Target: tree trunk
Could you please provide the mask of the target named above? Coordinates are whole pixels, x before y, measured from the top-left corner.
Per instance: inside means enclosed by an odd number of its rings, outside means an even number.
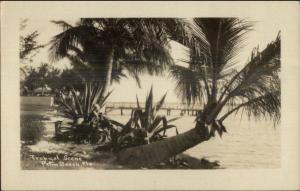
[[[104,84],[105,83],[103,88],[103,92],[102,96],[107,96],[105,95],[109,92],[108,91],[111,81],[112,72],[113,66],[114,50],[112,47],[108,52],[107,58],[106,61],[106,66],[105,70],[106,70],[105,76],[105,80]]]
[[[207,131],[200,130],[196,128],[194,128],[184,133],[176,136],[175,136],[159,141],[149,144],[141,146],[129,148],[121,151],[117,154],[117,163],[120,164],[129,166],[135,168],[145,167],[153,165],[159,162],[167,160],[171,157],[181,153],[188,149],[193,147],[198,144],[209,139]]]

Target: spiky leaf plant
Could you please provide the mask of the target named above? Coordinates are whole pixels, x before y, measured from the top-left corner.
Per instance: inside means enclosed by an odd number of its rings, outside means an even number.
[[[153,100],[153,91],[152,86],[150,92],[147,97],[144,108],[142,108],[137,97],[137,108],[132,111],[131,116],[128,122],[124,125],[121,124],[115,121],[111,121],[114,125],[121,126],[123,130],[116,141],[120,148],[124,148],[129,147],[146,144],[160,140],[167,137],[166,131],[174,127],[176,132],[178,135],[178,131],[176,126],[171,124],[170,123],[178,119],[178,117],[167,120],[166,116],[157,114],[162,107],[165,100],[167,93],[155,104]]]
[[[109,121],[102,113],[101,111],[105,105],[106,100],[110,96],[111,92],[104,96],[103,95],[103,89],[101,85],[102,84],[90,82],[86,82],[84,92],[78,92],[71,86],[71,95],[67,96],[61,93],[59,99],[60,108],[60,112],[67,118],[68,118],[72,121],[66,124],[57,123],[57,128],[56,137],[60,139],[67,140],[72,140],[78,143],[97,143],[102,142],[106,140],[110,131],[107,129],[113,128],[112,124]]]

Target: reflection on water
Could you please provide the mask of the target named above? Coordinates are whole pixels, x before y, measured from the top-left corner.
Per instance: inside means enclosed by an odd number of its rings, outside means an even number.
[[[227,129],[228,133],[223,134],[222,138],[218,137],[218,135],[206,142],[200,144],[186,151],[185,153],[197,158],[201,158],[204,157],[212,161],[216,160],[219,161],[221,166],[225,168],[236,168],[240,169],[247,168],[280,168],[280,127],[278,126],[274,127],[273,122],[268,120],[258,121],[253,120],[249,121],[246,117],[241,118],[239,115],[229,117],[224,123]],[[183,117],[174,122],[173,122],[178,128],[179,132],[184,132],[194,127],[194,121],[195,117],[191,116],[183,116]],[[113,111],[109,116],[115,120],[126,123],[129,118],[130,111],[128,111],[127,115],[120,116],[118,111]],[[168,133],[169,136],[175,135],[175,130],[170,130]],[[170,116],[171,118],[175,116]]]

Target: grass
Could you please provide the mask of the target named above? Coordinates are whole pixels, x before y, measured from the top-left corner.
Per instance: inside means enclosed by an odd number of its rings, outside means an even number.
[[[24,144],[29,145],[35,144],[39,141],[40,141],[43,135],[44,135],[45,127],[42,121],[46,119],[43,116],[39,115],[21,115],[21,125],[20,123],[21,131],[21,140]]]

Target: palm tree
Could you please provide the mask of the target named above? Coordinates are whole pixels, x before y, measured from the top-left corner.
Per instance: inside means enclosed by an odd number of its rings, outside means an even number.
[[[203,110],[199,111],[196,120],[196,124],[194,128],[182,134],[149,144],[124,150],[119,153],[117,159],[119,163],[138,167],[150,165],[165,160],[215,136],[215,131],[221,136],[226,130],[223,121],[229,116],[239,110],[245,110],[249,117],[269,117],[277,122],[280,118],[280,80],[279,76],[280,64],[280,46],[281,41],[279,33],[275,41],[269,43],[265,49],[260,52],[257,47],[252,51],[250,60],[239,70],[237,70],[235,59],[245,39],[245,34],[252,29],[252,23],[247,21],[234,18],[195,18],[191,24],[192,33],[193,35],[186,40],[179,41],[190,49],[190,59],[185,61],[189,64],[189,68],[174,65],[171,71],[171,75],[177,82],[176,90],[185,102],[191,103],[199,103],[203,105]],[[224,107],[225,105],[229,107],[227,113]]]
[[[167,66],[172,64],[173,62],[169,52],[170,47],[169,42],[172,37],[178,36],[176,32],[180,30],[184,31],[184,26],[180,19],[143,19],[145,18],[133,19],[101,18],[83,18],[73,26],[63,21],[52,21],[63,28],[63,32],[53,37],[51,41],[50,57],[54,62],[67,56],[72,62],[74,67],[91,80],[100,80],[104,85],[104,95],[113,79],[117,80],[124,76],[123,70],[126,70],[136,79],[139,86],[140,86],[139,74],[146,71],[152,74],[160,74]]]

